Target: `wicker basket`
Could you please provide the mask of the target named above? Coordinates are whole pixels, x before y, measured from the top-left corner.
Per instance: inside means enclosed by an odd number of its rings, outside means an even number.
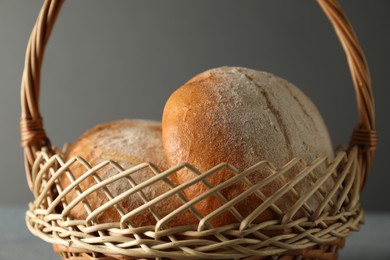
[[[74,158],[68,161],[63,161],[63,154],[52,146],[44,130],[39,109],[40,72],[45,47],[63,1],[46,0],[31,35],[27,50],[21,95],[22,106],[21,131],[24,150],[27,179],[35,198],[26,214],[27,226],[33,234],[52,244],[56,252],[64,259],[137,259],[141,258],[164,259],[337,259],[339,249],[344,246],[345,240],[352,232],[358,230],[365,216],[359,203],[359,196],[371,166],[376,143],[374,116],[374,105],[369,74],[365,59],[351,27],[336,0],[319,0],[318,2],[332,23],[346,53],[356,92],[359,115],[357,127],[353,131],[348,149],[337,151],[334,159],[320,157],[310,163],[295,157],[282,168],[275,168],[271,162],[261,161],[241,173],[230,164],[221,163],[203,174],[190,164],[181,164],[161,172],[153,164],[143,163],[130,169],[124,169],[113,161],[106,161],[93,167],[82,158]],[[294,188],[303,178],[311,178],[313,189],[301,196],[288,212],[281,212],[275,202],[287,192],[296,192]],[[292,167],[300,169],[300,173],[293,179],[270,197],[265,196],[261,191],[262,187],[287,173]],[[210,195],[216,196],[225,204],[213,213],[202,217],[193,206],[198,200]],[[253,194],[265,201],[251,214],[245,218],[233,207],[237,201]],[[153,206],[172,196],[178,196],[184,204],[167,216],[161,217],[153,210]],[[186,211],[191,211],[199,220],[199,224],[192,226],[166,227],[169,220]],[[133,227],[127,222],[130,218],[145,210],[151,212],[156,219],[156,226]],[[230,201],[221,195],[221,190],[237,182],[244,182],[250,185],[248,191]],[[181,168],[186,168],[198,175],[192,182],[176,186],[169,180],[169,176]],[[219,213],[228,210],[238,219],[236,224],[214,228],[210,224],[210,220]],[[144,205],[130,212],[123,212],[119,203],[123,198],[132,194],[137,194],[145,201]],[[189,201],[182,194],[183,189],[202,181],[210,189],[199,198]],[[119,223],[99,224],[95,221],[96,216],[110,208],[115,208],[122,217]],[[143,196],[142,190],[156,182],[168,187],[168,192],[150,201]],[[232,171],[234,177],[218,186],[212,187],[207,181],[207,177],[223,169]],[[109,201],[96,209],[92,209],[85,198],[97,190],[104,191]],[[115,198],[106,187],[114,181],[128,181],[133,187]],[[89,215],[86,220],[73,220],[68,213],[77,203],[82,203]],[[280,218],[253,225],[252,220],[267,208],[273,210]],[[273,172],[271,176],[253,185],[246,176],[259,169],[264,169]],[[146,182],[135,184],[131,177],[132,173],[148,170],[156,176]],[[77,163],[85,167],[85,175],[75,180],[69,168]],[[91,176],[95,179],[96,185],[86,190],[81,190],[78,185],[82,179]],[[119,172],[112,178],[102,180],[96,173],[107,168]],[[311,196],[322,196],[324,202],[316,208],[310,208],[307,202]],[[63,190],[58,180],[62,176],[69,178],[71,184]],[[321,186],[330,179],[335,183],[333,190],[325,191]],[[79,195],[69,204],[64,197],[72,191]],[[296,217],[298,210],[306,212],[304,216]],[[321,171],[320,177],[315,178],[313,172]]]

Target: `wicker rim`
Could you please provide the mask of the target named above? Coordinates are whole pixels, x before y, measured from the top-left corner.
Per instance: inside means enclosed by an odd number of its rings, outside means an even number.
[[[51,153],[52,146],[44,128],[39,107],[40,83],[40,75],[45,49],[64,0],[45,0],[29,39],[26,55],[21,87],[21,119],[20,123],[21,137],[21,143],[24,150],[24,157],[27,181],[31,190],[33,186],[31,174],[31,170],[36,157],[37,152],[43,149]],[[351,25],[342,10],[340,5],[337,0],[317,0],[318,3],[328,17],[334,28],[345,52],[348,62],[353,83],[355,88],[358,111],[358,122],[351,135],[349,147],[358,146],[359,156],[359,163],[363,179],[362,186],[363,187],[371,167],[377,141],[375,127],[375,109],[372,91],[370,75],[365,57]]]

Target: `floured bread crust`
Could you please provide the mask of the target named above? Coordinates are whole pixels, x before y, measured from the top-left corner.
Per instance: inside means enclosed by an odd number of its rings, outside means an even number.
[[[290,83],[272,74],[239,67],[221,67],[206,71],[196,76],[172,94],[165,106],[162,123],[163,129],[163,147],[170,165],[175,165],[181,162],[189,162],[203,172],[225,161],[242,171],[262,160],[269,160],[277,167],[281,167],[293,158],[298,156],[310,163],[321,154],[333,159],[333,147],[326,127],[320,114],[312,102],[297,88]],[[264,201],[254,194],[234,206],[245,218]],[[214,196],[197,203],[196,208],[205,216],[221,206],[222,202]],[[300,197],[290,191],[275,203],[283,213],[287,211]],[[239,182],[221,192],[226,199],[230,200],[248,189],[248,185]],[[271,196],[275,191],[287,183],[287,179],[279,178],[261,190],[267,197]],[[238,222],[231,213],[226,212],[213,219],[212,224],[218,226]],[[225,170],[206,179],[214,186],[225,181],[234,175]],[[185,190],[186,195],[191,200],[208,189],[204,184],[200,183]],[[272,174],[268,169],[249,174],[248,178],[253,184]],[[178,183],[185,183],[196,176],[187,170],[182,170],[177,173]],[[260,222],[277,217],[278,213],[273,210],[265,210],[254,222]],[[308,180],[296,186],[298,193],[302,194],[310,188],[312,183]],[[321,196],[314,196],[308,203],[314,209],[322,200]],[[297,174],[293,170],[286,175],[291,178]]]
[[[128,169],[144,162],[151,162],[161,171],[166,170],[168,166],[162,147],[161,136],[161,123],[159,122],[144,120],[122,120],[99,125],[83,134],[71,147],[66,159],[79,156],[85,159],[92,167],[106,160],[111,160],[116,162],[124,169]],[[183,204],[177,195],[153,206],[153,210],[161,218],[170,213]],[[146,210],[129,219],[128,223],[135,227],[153,225],[157,224],[155,218],[150,210]],[[148,201],[170,190],[169,186],[161,181],[156,183],[141,190]],[[126,213],[144,204],[144,203],[139,193],[130,196],[119,202],[119,207]],[[126,179],[121,179],[107,186],[111,194],[115,197],[130,189],[133,185]],[[87,201],[93,210],[109,201],[101,188],[87,197]],[[100,223],[119,222],[121,217],[117,210],[113,207],[106,210],[94,220]],[[175,226],[192,224],[198,221],[187,212],[182,215],[173,219],[167,226]],[[144,169],[136,172],[130,176],[135,183],[141,183],[155,176],[150,169]],[[73,218],[78,219],[85,219],[88,214],[80,202],[70,213]],[[103,180],[115,175],[119,172],[111,167],[107,167],[97,172],[98,176]],[[87,170],[80,164],[74,164],[70,169],[76,180]],[[93,177],[88,177],[80,183],[81,190],[84,191],[96,183]],[[66,197],[68,202],[73,201],[77,196],[76,190],[72,190]],[[68,178],[63,176],[61,180],[61,184],[64,188],[68,186],[70,182]],[[177,181],[172,178],[170,180],[174,183]]]

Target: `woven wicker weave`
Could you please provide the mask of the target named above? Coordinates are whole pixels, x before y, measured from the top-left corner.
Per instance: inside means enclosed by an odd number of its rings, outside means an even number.
[[[334,159],[320,157],[309,163],[296,157],[281,168],[275,168],[271,162],[261,161],[241,173],[232,165],[221,163],[203,174],[191,165],[184,163],[163,171],[148,163],[142,163],[130,169],[124,169],[113,161],[106,161],[92,167],[84,158],[74,158],[68,161],[63,161],[63,154],[52,146],[45,132],[39,107],[40,73],[45,48],[63,1],[46,0],[32,32],[28,45],[22,83],[21,100],[22,104],[21,133],[24,150],[27,180],[35,198],[26,214],[27,226],[32,233],[53,245],[55,251],[64,259],[138,259],[142,258],[161,259],[337,259],[338,249],[344,246],[345,239],[363,223],[364,214],[359,202],[359,196],[368,175],[376,145],[373,98],[369,73],[365,59],[352,29],[336,0],[319,0],[318,2],[332,23],[346,53],[356,93],[359,112],[358,125],[353,131],[349,147],[337,152]],[[312,189],[305,194],[286,212],[282,212],[275,203],[287,192],[296,192],[294,188],[304,178],[312,180]],[[292,168],[300,170],[298,175],[269,198],[261,192],[264,186],[289,172]],[[222,201],[223,206],[207,216],[202,216],[192,205],[211,194]],[[245,218],[233,206],[240,200],[254,194],[265,202]],[[184,204],[165,217],[159,216],[152,207],[172,196],[178,196]],[[199,225],[172,227],[167,225],[171,219],[189,210],[199,219]],[[132,227],[128,220],[144,211],[151,211],[157,222],[155,226]],[[250,188],[244,193],[230,201],[221,195],[220,191],[237,182],[245,182]],[[169,181],[169,176],[182,168],[187,168],[198,176],[188,183],[176,185]],[[202,181],[210,189],[194,200],[188,201],[182,194],[183,189]],[[210,220],[223,211],[230,211],[238,223],[215,228],[211,226]],[[95,219],[101,212],[114,207],[122,217],[119,223],[100,224]],[[120,206],[120,201],[131,194],[136,194],[144,201],[144,205],[129,212],[124,212]],[[149,201],[143,195],[142,190],[157,182],[168,187],[168,192]],[[107,202],[97,209],[91,209],[85,197],[99,190],[107,195]],[[214,187],[207,182],[207,177],[217,173],[223,169],[231,171],[234,177]],[[114,198],[106,186],[117,181],[129,182],[132,188]],[[89,217],[84,220],[73,220],[68,213],[78,204],[82,202]],[[248,175],[259,170],[272,171],[272,175],[257,184],[250,183]],[[266,209],[274,211],[279,218],[258,224],[251,222]],[[144,183],[133,183],[132,174],[142,170],[151,172],[155,176]],[[69,169],[77,163],[86,169],[84,175],[76,180]],[[96,184],[87,190],[81,190],[78,184],[84,179],[92,175]],[[321,196],[324,202],[316,208],[310,208],[307,202],[312,196]],[[104,180],[100,179],[98,173],[108,169],[118,172],[115,176]],[[66,176],[72,184],[64,189],[59,184],[59,179]],[[330,180],[335,184],[332,190],[324,190],[322,184]],[[70,192],[79,194],[73,201],[67,202],[65,196]],[[296,215],[297,211],[304,212],[303,216]]]

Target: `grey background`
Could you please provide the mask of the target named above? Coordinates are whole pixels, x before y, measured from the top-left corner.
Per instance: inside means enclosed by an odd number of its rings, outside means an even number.
[[[66,1],[47,49],[42,76],[41,110],[45,121],[45,127],[54,144],[60,147],[66,142],[73,141],[84,131],[99,123],[124,118],[160,119],[164,104],[170,93],[196,74],[210,68],[225,65],[242,66],[271,72],[287,79],[301,88],[318,106],[329,128],[334,144],[346,144],[357,117],[355,97],[344,53],[329,22],[315,1],[251,0],[215,0],[211,1],[155,0],[129,1],[86,0],[82,1]],[[42,1],[0,0],[0,163],[1,167],[0,196],[0,205],[26,205],[32,198],[25,181],[22,151],[19,144],[20,84],[27,41]],[[371,69],[377,108],[377,125],[380,141],[373,170],[361,199],[366,211],[390,211],[389,194],[388,155],[390,132],[386,106],[388,102],[388,79],[390,35],[390,1],[384,0],[345,1],[341,2],[359,37]]]

